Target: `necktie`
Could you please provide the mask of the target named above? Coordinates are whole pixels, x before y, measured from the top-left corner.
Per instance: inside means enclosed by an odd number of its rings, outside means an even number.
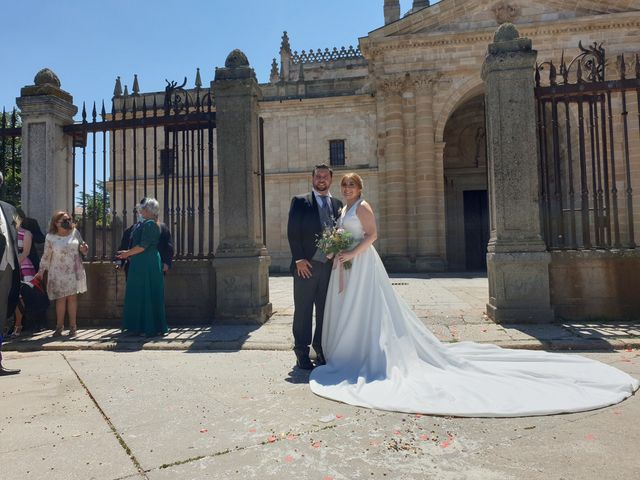
[[[321,224],[325,227],[331,224],[331,220],[332,214],[329,201],[329,197],[324,196],[320,196],[320,208]]]

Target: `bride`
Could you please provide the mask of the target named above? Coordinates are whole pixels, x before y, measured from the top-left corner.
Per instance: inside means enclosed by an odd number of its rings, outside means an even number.
[[[337,255],[331,277],[325,307],[322,343],[327,363],[314,369],[310,376],[310,387],[315,394],[349,404],[392,411],[458,416],[501,417],[540,415],[589,410],[615,404],[632,395],[639,385],[637,380],[615,368],[581,356],[533,351],[503,349],[493,345],[464,342],[452,344],[441,343],[422,323],[392,288],[389,278],[373,244],[377,237],[375,217],[371,207],[361,196],[363,184],[359,175],[350,172],[341,179],[342,194],[346,202],[338,220],[340,226],[353,235],[355,247]],[[351,269],[344,269],[344,262],[352,262]]]

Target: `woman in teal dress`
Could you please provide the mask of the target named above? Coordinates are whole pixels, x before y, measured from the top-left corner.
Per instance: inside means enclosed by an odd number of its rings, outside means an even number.
[[[164,281],[160,256],[157,248],[160,235],[160,228],[158,224],[159,204],[156,199],[150,198],[136,208],[139,216],[138,223],[131,233],[131,249],[119,251],[117,257],[122,260],[129,259],[129,267],[125,295],[122,330],[132,334],[142,334],[146,336],[155,336],[161,334],[165,334],[168,330],[165,314],[164,295]]]

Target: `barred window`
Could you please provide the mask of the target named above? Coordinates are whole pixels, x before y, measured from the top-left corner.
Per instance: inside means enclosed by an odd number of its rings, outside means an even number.
[[[159,174],[164,177],[165,173],[168,175],[172,175],[173,173],[174,162],[173,161],[173,149],[161,149],[160,152],[160,170]]]
[[[330,166],[345,166],[345,140],[330,140],[329,143],[330,156],[329,158],[330,162]]]

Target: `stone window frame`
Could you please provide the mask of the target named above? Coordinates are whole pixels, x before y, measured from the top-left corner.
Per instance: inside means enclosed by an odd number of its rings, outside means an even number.
[[[329,147],[329,165],[333,167],[341,167],[346,165],[346,139],[328,139]]]

